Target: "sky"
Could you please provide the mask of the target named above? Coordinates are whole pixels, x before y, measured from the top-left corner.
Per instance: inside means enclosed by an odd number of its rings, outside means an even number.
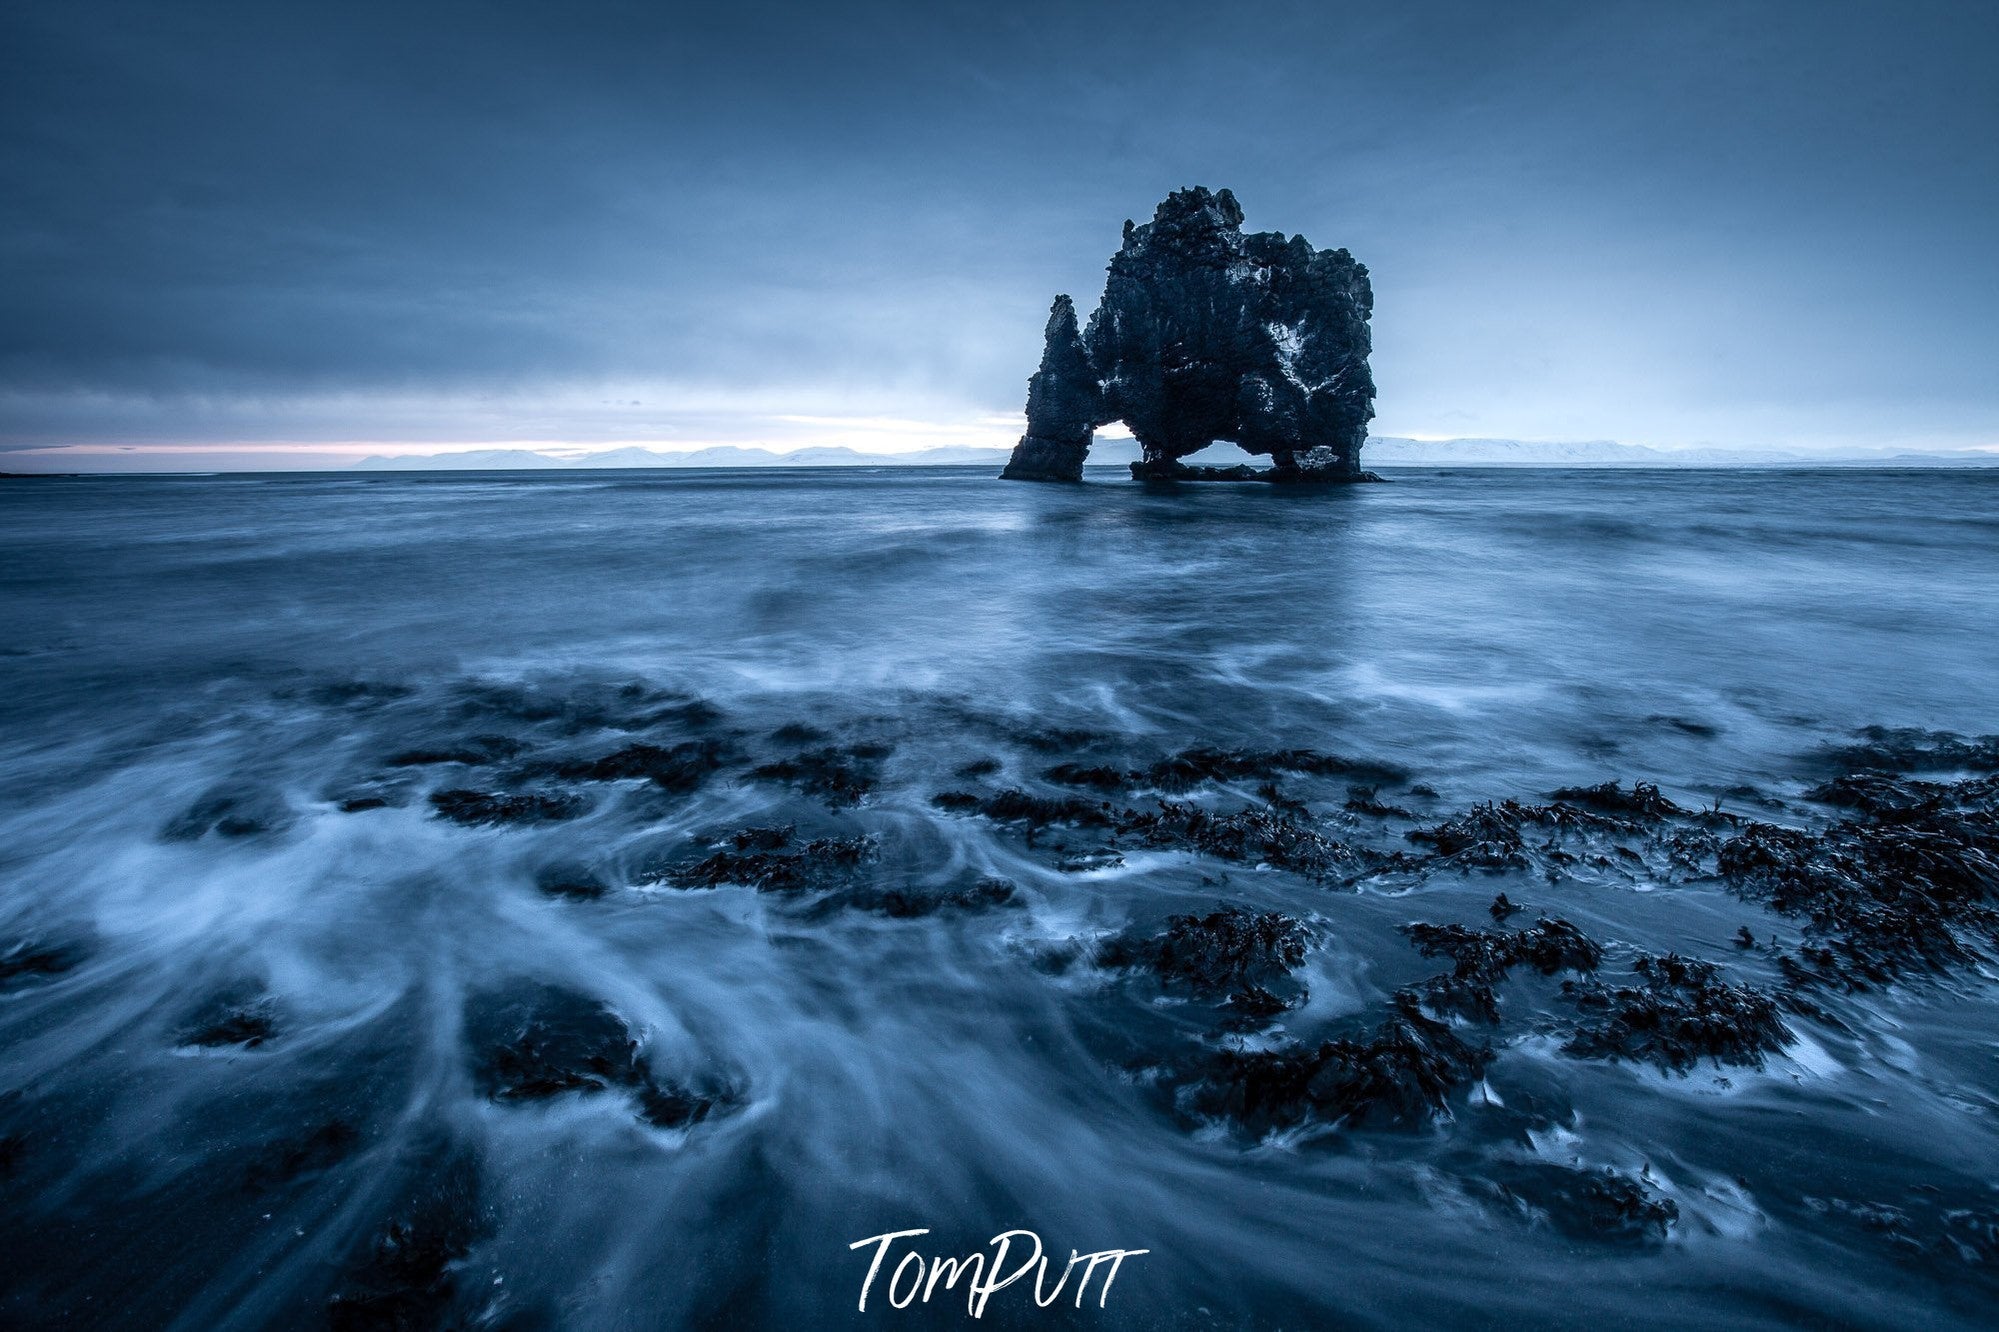
[[[1620,441],[1662,447],[1999,449],[1999,5],[1988,3],[1254,3],[585,3],[106,3],[101,0],[0,0],[0,469],[335,465],[364,455],[472,448],[846,444],[881,451],[1013,440],[1051,296],[1093,306],[1123,224],[1186,184],[1233,188],[1253,228],[1350,248],[1374,274],[1378,435]]]

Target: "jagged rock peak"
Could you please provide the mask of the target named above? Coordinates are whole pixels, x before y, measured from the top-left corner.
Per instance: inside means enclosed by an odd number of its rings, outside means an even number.
[[[1255,479],[1309,481],[1368,479],[1358,464],[1374,393],[1368,362],[1372,297],[1367,270],[1344,249],[1317,251],[1301,236],[1241,232],[1244,213],[1231,191],[1192,187],[1171,193],[1144,226],[1127,221],[1098,307],[1080,336],[1069,297],[1057,297],[1047,327],[1041,366],[1030,381],[1027,430],[1002,475],[1014,479],[1078,480],[1095,428],[1122,419],[1145,451],[1133,474],[1145,479]],[[1178,460],[1220,439],[1272,459],[1272,469],[1191,469]]]

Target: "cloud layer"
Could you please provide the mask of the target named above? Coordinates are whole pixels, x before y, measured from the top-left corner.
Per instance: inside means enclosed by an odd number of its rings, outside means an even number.
[[[579,4],[128,4],[9,5],[0,21],[0,447],[335,442],[675,441],[749,437],[782,416],[935,421],[946,432],[1018,410],[1048,299],[1060,289],[1092,302],[1121,222],[1188,182],[1233,186],[1259,226],[1350,247],[1375,270],[1382,430],[1392,433],[1623,438],[1648,443],[1988,443],[1999,439],[1999,256],[1987,233],[1999,209],[1999,11],[1983,5],[1335,5]]]

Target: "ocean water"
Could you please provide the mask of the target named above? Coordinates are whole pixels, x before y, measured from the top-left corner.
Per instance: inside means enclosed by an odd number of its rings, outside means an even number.
[[[1037,1307],[1026,1281],[993,1292],[982,1320],[1000,1326],[1981,1326],[1999,1294],[1999,1013],[1988,963],[1818,999],[1759,1065],[1582,1057],[1563,1048],[1576,1016],[1556,977],[1509,980],[1485,1071],[1414,1123],[1260,1122],[1203,1108],[1199,1071],[1219,1056],[1372,1031],[1401,989],[1438,970],[1399,929],[1415,921],[1489,926],[1496,893],[1604,944],[1606,975],[1672,950],[1764,990],[1781,981],[1777,947],[1737,948],[1736,931],[1791,945],[1799,924],[1743,899],[1707,862],[1552,843],[1507,866],[1441,863],[1409,836],[1477,804],[1610,780],[1652,782],[1683,809],[1812,829],[1838,816],[1805,796],[1861,727],[1999,731],[1999,473],[1412,471],[1342,490],[1005,485],[960,468],[803,472],[234,476],[0,481],[0,1315],[14,1325],[219,1328],[337,1325],[634,1328],[957,1324],[965,1285],[891,1308],[890,1271],[906,1251],[967,1256],[1007,1229],[1030,1229],[1056,1254],[1131,1249],[1111,1288]],[[1285,914],[1305,942],[1276,1017],[1244,1024],[1116,950],[1224,905]],[[1133,810],[1274,808],[1362,857],[1330,874],[1063,819],[1028,827],[983,801],[1006,789]],[[1133,772],[1197,748],[1339,757],[1187,780],[1076,786],[1075,769]],[[763,886],[691,871],[746,828],[742,854],[794,858]],[[1635,1220],[1589,1201],[1604,1169],[1656,1208]],[[868,1236],[923,1228],[893,1249],[861,1313]],[[439,803],[448,790],[542,804]]]

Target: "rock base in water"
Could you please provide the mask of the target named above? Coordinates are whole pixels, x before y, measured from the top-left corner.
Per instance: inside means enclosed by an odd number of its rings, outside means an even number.
[[[1348,469],[1342,466],[1280,468],[1258,468],[1245,463],[1226,467],[1189,465],[1172,460],[1151,461],[1141,460],[1130,464],[1131,475],[1135,480],[1151,482],[1252,482],[1301,485],[1370,482],[1381,482],[1386,479],[1370,471]],[[1031,477],[1025,479],[1080,479]],[[1002,477],[1012,479],[1007,472]]]
[[[1016,447],[1001,474],[1001,479],[1049,481],[1080,481],[1090,442],[1086,436],[1081,442],[1030,435],[1024,437]]]

